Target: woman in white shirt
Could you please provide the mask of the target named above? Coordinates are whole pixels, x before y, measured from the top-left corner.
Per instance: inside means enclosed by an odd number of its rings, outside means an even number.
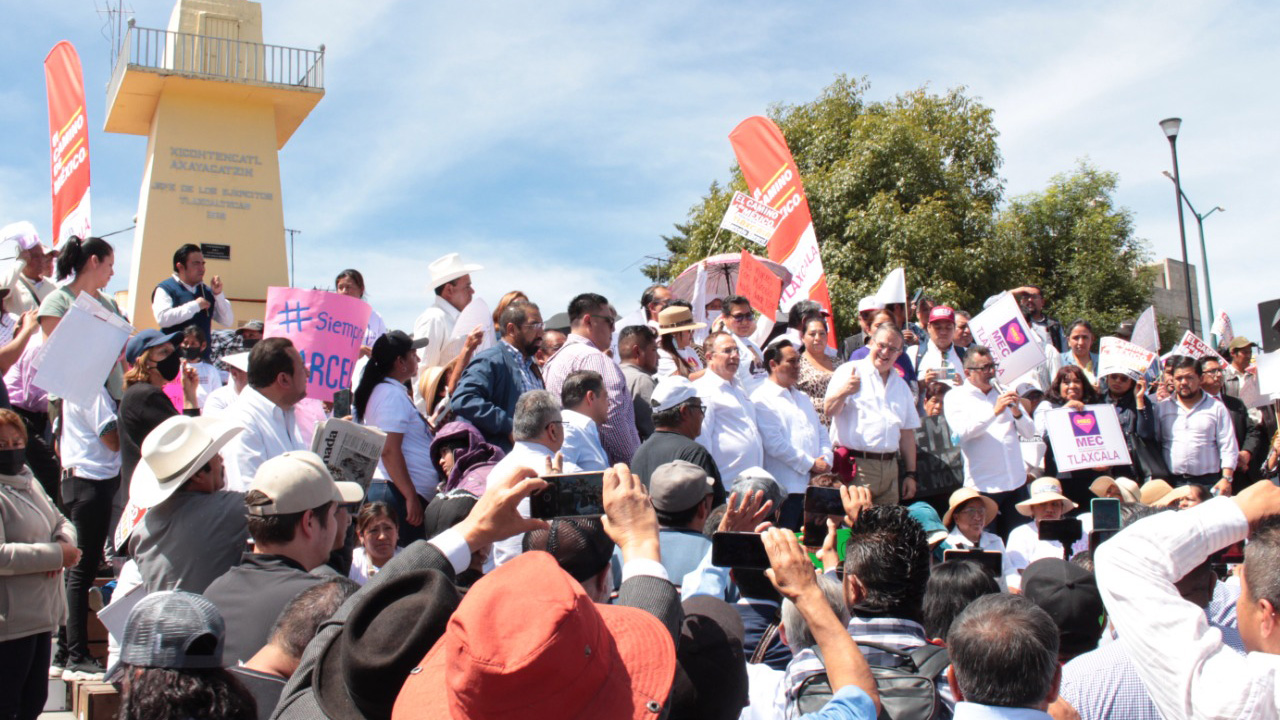
[[[982,495],[975,488],[961,488],[952,493],[949,499],[949,507],[942,519],[945,526],[949,528],[949,533],[946,539],[951,548],[960,550],[977,549],[1004,554],[1002,575],[1010,574],[1009,558],[1004,543],[998,536],[983,529],[992,522],[998,513],[998,507],[994,500]]]
[[[362,274],[357,270],[348,268],[339,273],[335,281],[336,292],[358,299],[364,300],[365,286]],[[361,351],[362,356],[367,356],[376,340],[387,332],[385,323],[381,317],[375,310],[371,310]]]
[[[360,544],[354,549],[349,574],[349,578],[362,586],[399,552],[398,541],[398,519],[393,508],[385,502],[373,502],[364,504],[356,518],[356,533]]]
[[[422,537],[423,511],[428,501],[435,495],[438,477],[430,457],[431,433],[426,421],[417,411],[405,382],[418,377],[417,350],[426,344],[426,338],[415,341],[402,331],[394,330],[384,334],[374,342],[368,364],[354,395],[353,409],[356,417],[362,424],[383,430],[387,436],[379,464],[367,493],[367,502],[383,501],[394,507],[400,520],[399,541],[403,546]]]
[[[1063,495],[1060,482],[1055,477],[1042,477],[1032,482],[1029,499],[1017,503],[1016,507],[1019,513],[1033,518],[1032,522],[1018,526],[1010,532],[1007,545],[1006,562],[1007,573],[1005,578],[1009,589],[1020,588],[1021,572],[1035,560],[1052,557],[1065,559],[1061,542],[1054,540],[1040,540],[1039,535],[1040,523],[1060,519],[1067,513],[1077,508],[1077,504]]]
[[[677,300],[672,302],[660,312],[658,318],[660,342],[657,378],[675,375],[679,375],[687,378],[704,369],[704,365],[693,347],[693,331],[707,327],[705,323],[694,322],[691,310],[687,302]]]

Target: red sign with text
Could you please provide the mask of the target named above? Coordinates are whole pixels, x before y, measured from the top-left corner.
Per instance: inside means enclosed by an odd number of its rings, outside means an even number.
[[[85,109],[84,90],[80,60],[73,46],[66,40],[55,45],[46,58],[45,66],[50,127],[51,177],[52,189],[52,237],[55,245],[73,235],[84,237],[90,236],[90,172],[88,127]]]
[[[754,256],[743,249],[741,256],[737,281],[736,292],[749,300],[752,307],[765,316],[766,321],[772,322],[776,313],[781,293],[781,279]]]

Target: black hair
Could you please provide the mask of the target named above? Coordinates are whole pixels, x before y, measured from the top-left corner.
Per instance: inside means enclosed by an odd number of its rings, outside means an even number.
[[[572,299],[568,307],[568,314],[571,325],[576,325],[581,318],[603,307],[607,307],[609,303],[604,296],[594,293],[582,293]]]
[[[192,253],[202,253],[201,247],[191,243],[187,243],[179,247],[175,252],[173,256],[173,269],[176,270],[178,265],[186,265],[189,257]]]
[[[787,339],[777,339],[767,345],[764,349],[762,354],[765,365],[771,372],[774,363],[782,363],[783,350],[788,348],[797,349],[793,343]]]
[[[1090,322],[1083,319],[1076,319],[1068,326],[1064,337],[1069,337],[1074,329],[1077,327],[1084,327],[1095,341],[1098,336]]]
[[[1195,367],[1197,374],[1203,376],[1205,373],[1205,366],[1209,363],[1215,363],[1222,364],[1222,360],[1215,355],[1210,354],[1197,358]]]
[[[98,237],[90,237],[84,240],[77,236],[71,236],[58,253],[56,264],[56,280],[63,280],[82,271],[91,257],[96,257],[101,261],[113,255],[114,251],[110,244]]]
[[[682,420],[682,412],[694,402],[698,401],[697,397],[691,399],[673,407],[662,411],[654,410],[652,417],[655,427],[662,427],[669,428],[678,426]]]
[[[392,372],[396,360],[416,351],[411,349],[402,355],[393,358],[384,365],[385,359],[380,357],[376,354],[371,355],[353,395],[352,404],[356,419],[362,421],[373,391]]]
[[[561,392],[561,407],[571,409],[580,405],[585,400],[587,392],[594,392],[598,395],[604,394],[604,382],[602,377],[598,372],[591,370],[580,370],[570,373],[564,380]]]
[[[1045,399],[1053,405],[1062,405],[1068,401],[1060,393],[1061,384],[1069,376],[1073,376],[1081,383],[1083,391],[1082,400],[1085,404],[1095,404],[1101,402],[1097,391],[1087,378],[1083,370],[1077,365],[1064,365],[1058,371],[1050,385],[1050,387]]]
[[[321,624],[330,618],[346,600],[359,589],[359,585],[345,577],[331,576],[320,583],[298,593],[283,609],[273,625],[268,637],[268,643],[277,646],[288,656],[300,660],[307,646],[316,635]]]
[[[514,300],[507,305],[500,314],[498,320],[499,334],[506,335],[508,325],[515,325],[518,331],[528,320],[529,314],[533,311],[538,310],[537,306],[528,301]]]
[[[846,550],[845,569],[846,576],[856,576],[866,593],[852,610],[861,615],[876,615],[920,621],[924,593],[930,570],[930,554],[926,535],[920,523],[911,517],[905,506],[874,506],[861,512],[852,527]]]
[[[732,313],[730,309],[732,305],[746,305],[750,308],[750,302],[745,296],[734,294],[725,297],[722,302],[722,308],[721,312],[723,316],[728,316]]]
[[[631,356],[634,347],[646,347],[658,341],[658,335],[652,328],[646,325],[631,325],[622,329],[619,335],[618,346],[620,360],[626,360]]]
[[[247,375],[249,385],[256,389],[266,388],[275,383],[280,374],[293,375],[295,368],[288,350],[295,347],[289,338],[272,337],[264,339],[256,343],[250,352],[249,367]]]
[[[203,329],[195,325],[188,325],[182,331],[185,338],[193,338],[202,345],[207,344],[207,339],[203,330]]]
[[[938,381],[932,381],[926,385],[924,393],[924,400],[930,400],[942,398],[948,392],[952,389],[952,385]]]
[[[1165,370],[1171,375],[1179,370],[1188,369],[1192,369],[1198,375],[1200,374],[1198,368],[1196,360],[1190,356],[1179,355],[1171,357],[1166,363]]]
[[[682,528],[687,526],[694,518],[705,500],[705,497],[688,509],[680,511],[673,511],[669,512],[655,509],[655,513],[659,522],[662,527],[675,528]]]
[[[1004,707],[1037,707],[1049,697],[1059,665],[1059,631],[1051,616],[1023,595],[996,593],[978,598],[955,620],[949,633],[948,648],[956,681],[966,701],[986,705]]]
[[[787,323],[788,327],[798,330],[803,330],[803,329],[812,315],[821,318],[823,314],[823,308],[818,302],[810,300],[802,300],[791,307],[788,313],[788,318]]]
[[[358,270],[349,268],[342,271],[335,277],[335,286],[344,278],[349,279],[355,283],[359,288],[363,297],[366,287],[364,279],[362,275]]]
[[[923,624],[929,638],[941,639],[945,642],[953,622],[968,605],[981,596],[1000,592],[999,586],[983,567],[976,563],[962,560],[944,562],[933,567],[925,591],[923,602]]]
[[[138,667],[126,663],[121,665],[125,678],[121,692],[119,714],[120,720],[222,720],[258,720],[257,706],[253,696],[233,673],[224,668],[190,670]]]
[[[641,305],[647,309],[648,305],[656,301],[655,295],[658,289],[666,289],[666,286],[661,284],[654,284],[644,290],[641,297]]]

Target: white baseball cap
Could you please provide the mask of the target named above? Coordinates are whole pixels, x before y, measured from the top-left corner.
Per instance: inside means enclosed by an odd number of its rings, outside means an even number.
[[[658,382],[651,395],[651,404],[654,412],[661,412],[669,410],[697,397],[697,392],[687,378],[677,375],[665,377]]]
[[[297,513],[316,508],[330,501],[341,504],[355,503],[364,499],[364,492],[360,484],[349,482],[336,482],[318,455],[309,451],[290,451],[268,460],[259,467],[249,489],[260,491],[269,498],[269,502],[248,507],[249,515],[270,516]]]

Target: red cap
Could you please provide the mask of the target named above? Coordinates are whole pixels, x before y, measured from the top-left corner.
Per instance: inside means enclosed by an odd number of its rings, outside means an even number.
[[[409,675],[396,700],[391,720],[430,718],[493,720],[620,718],[657,720],[675,679],[676,655],[671,634],[655,616],[636,608],[594,604],[577,581],[562,570],[548,553],[535,551],[525,553],[476,582],[459,606],[443,636]]]
[[[954,323],[955,319],[955,315],[954,311],[951,307],[939,305],[931,309],[928,319],[929,324],[934,322],[943,321]]]

